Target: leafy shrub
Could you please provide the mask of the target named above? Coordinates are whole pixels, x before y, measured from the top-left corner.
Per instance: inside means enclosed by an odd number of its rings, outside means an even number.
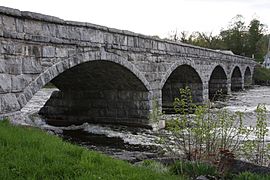
[[[267,123],[267,119],[266,115],[267,111],[265,105],[261,104],[259,104],[256,109],[257,118],[256,125],[253,129],[253,134],[254,132],[255,138],[252,140],[248,140],[244,142],[242,148],[241,147],[241,152],[244,156],[245,159],[249,160],[249,161],[262,166],[263,165],[268,165],[268,164],[270,160],[270,144],[265,142],[267,140],[265,140],[268,134]]]
[[[270,148],[265,144],[265,137],[267,136],[266,119],[266,110],[264,105],[258,105],[256,112],[257,114],[257,124],[254,128],[250,127],[245,127],[243,124],[243,114],[239,112],[233,113],[226,110],[219,110],[215,112],[211,111],[209,106],[202,106],[190,105],[192,104],[190,96],[186,96],[189,100],[180,100],[176,98],[175,105],[177,111],[182,113],[177,120],[168,121],[167,128],[170,132],[169,138],[166,134],[163,141],[165,144],[165,149],[175,156],[184,155],[184,158],[191,161],[207,162],[216,166],[219,173],[223,176],[228,172],[232,163],[236,156],[248,159],[252,162],[261,165],[266,165],[269,160],[269,152]],[[242,142],[248,142],[249,136],[253,133],[256,137],[254,141],[252,141],[253,145],[249,146]],[[180,89],[180,93],[190,94],[188,88]],[[194,115],[190,117],[188,108],[191,108],[195,110]],[[248,158],[247,155],[255,156],[258,158]]]

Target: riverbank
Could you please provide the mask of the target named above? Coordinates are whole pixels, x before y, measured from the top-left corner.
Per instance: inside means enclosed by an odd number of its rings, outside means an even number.
[[[155,172],[147,168],[134,166],[126,162],[112,158],[96,152],[65,142],[60,138],[35,128],[24,126],[14,126],[6,121],[0,121],[0,179],[51,179],[111,179],[109,180],[118,179],[178,179],[182,177],[176,177],[169,174]]]
[[[93,124],[84,123],[84,124],[77,126],[73,125],[68,127],[57,127],[48,125],[44,119],[37,115],[38,110],[43,106],[50,96],[53,91],[58,90],[54,88],[50,89],[45,88],[38,91],[35,95],[22,110],[22,116],[13,120],[13,123],[27,125],[40,128],[46,131],[56,134],[64,139],[89,149],[98,151],[111,156],[131,162],[137,162],[146,159],[159,157],[159,153],[156,153],[156,146],[160,147],[157,143],[160,141],[157,133],[146,129],[121,126]],[[254,126],[256,123],[256,115],[255,110],[258,104],[265,104],[267,111],[267,127],[270,131],[270,87],[264,86],[255,86],[250,89],[232,94],[225,102],[221,102],[221,106],[212,110],[223,108],[232,112],[239,111],[243,113],[243,122],[245,126]],[[266,140],[270,142],[270,133]]]
[[[171,180],[175,179],[179,180],[188,179],[192,179],[198,177],[206,179],[206,177],[214,178],[215,179],[219,177],[216,171],[215,168],[205,165],[192,162],[179,162],[172,166],[168,167],[152,161],[145,161],[137,165],[133,165],[121,160],[118,160],[100,153],[88,150],[84,148],[68,143],[57,137],[39,129],[27,126],[15,126],[6,121],[0,121],[0,179],[10,180],[21,179],[91,179],[122,180],[120,179],[139,180],[165,179]],[[230,179],[269,179],[269,176],[265,175],[258,175],[247,172],[236,175],[229,175]],[[212,175],[217,175],[216,178]]]

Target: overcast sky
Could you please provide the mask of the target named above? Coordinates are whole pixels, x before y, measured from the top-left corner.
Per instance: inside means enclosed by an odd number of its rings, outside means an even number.
[[[248,22],[255,17],[265,24],[270,25],[270,0],[0,0],[0,6],[5,6],[14,8],[25,11],[31,11],[59,17],[66,20],[70,20],[86,22],[102,25],[119,29],[123,29],[148,35],[157,35],[161,37],[167,37],[170,32],[177,29],[179,32],[184,30],[190,32],[197,31],[218,33],[221,28],[226,28],[231,19],[238,14],[243,15],[247,23]]]

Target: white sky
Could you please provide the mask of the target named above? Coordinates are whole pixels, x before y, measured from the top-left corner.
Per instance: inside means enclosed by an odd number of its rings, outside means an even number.
[[[222,27],[226,28],[231,19],[238,14],[244,15],[246,21],[249,22],[252,18],[256,17],[264,24],[270,25],[270,0],[42,0],[0,0],[0,6],[5,6],[25,11],[30,11],[55,16],[67,20],[79,21],[92,23],[120,29],[130,30],[131,31],[148,35],[157,35],[161,37],[167,37],[170,32],[176,30],[179,32],[184,30],[190,32],[197,31],[218,33]]]

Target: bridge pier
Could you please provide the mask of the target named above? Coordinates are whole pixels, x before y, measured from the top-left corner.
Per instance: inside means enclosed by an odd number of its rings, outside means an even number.
[[[227,82],[227,94],[230,95],[232,94],[231,85],[231,79],[228,79]]]
[[[207,81],[203,81],[203,86],[202,93],[203,103],[207,103],[209,100],[209,82]]]

